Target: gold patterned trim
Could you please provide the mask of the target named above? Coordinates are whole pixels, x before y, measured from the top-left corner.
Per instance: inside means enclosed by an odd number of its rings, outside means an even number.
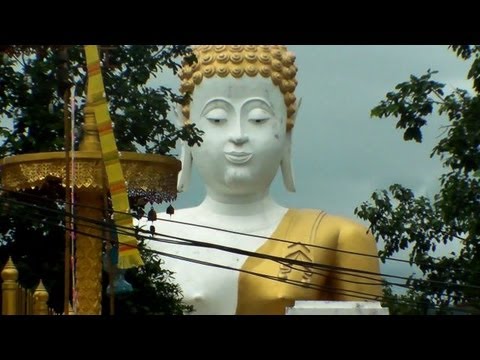
[[[181,167],[180,161],[171,157],[153,154],[141,154],[130,152],[121,152],[120,157],[122,167],[129,190],[140,192],[154,192],[161,194],[161,198],[165,201],[175,198],[177,177]],[[65,152],[47,152],[43,153],[27,154],[8,157],[0,160],[2,186],[9,190],[16,191],[29,188],[39,187],[49,178],[59,179],[65,187]],[[101,189],[104,183],[103,174],[103,164],[100,152],[79,151],[74,153],[75,165],[75,188]]]

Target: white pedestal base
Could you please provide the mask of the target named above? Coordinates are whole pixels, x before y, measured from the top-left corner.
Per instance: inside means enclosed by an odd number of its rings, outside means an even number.
[[[388,308],[382,308],[380,302],[366,302],[344,301],[296,301],[294,306],[291,308],[287,308],[286,315],[389,315],[389,311]]]

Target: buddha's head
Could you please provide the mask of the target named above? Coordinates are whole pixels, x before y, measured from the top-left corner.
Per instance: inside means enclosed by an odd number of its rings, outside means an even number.
[[[281,167],[285,186],[290,191],[294,191],[294,187],[290,161],[291,132],[294,125],[297,108],[297,102],[294,93],[297,83],[295,77],[297,69],[294,63],[296,57],[283,46],[225,45],[206,45],[193,48],[198,61],[190,65],[185,63],[180,73],[181,83],[181,91],[189,95],[190,101],[181,108],[183,123],[195,123],[198,128],[204,132],[202,145],[190,149],[184,148],[182,172],[179,181],[179,191],[184,191],[189,181],[191,164],[195,164],[208,189],[226,194],[243,195],[266,190],[271,183],[279,167]]]

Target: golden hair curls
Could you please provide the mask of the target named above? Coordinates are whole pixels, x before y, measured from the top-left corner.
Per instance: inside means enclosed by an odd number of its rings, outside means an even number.
[[[181,81],[180,92],[187,94],[192,94],[196,85],[200,84],[204,78],[209,78],[215,75],[222,77],[230,75],[236,78],[244,76],[254,77],[259,75],[266,78],[270,77],[274,85],[278,86],[284,97],[284,101],[287,108],[287,132],[294,127],[294,115],[296,111],[297,103],[294,93],[297,83],[295,78],[297,71],[295,64],[295,55],[287,50],[286,46],[273,45],[202,45],[192,48],[197,58],[197,62],[190,66],[184,62],[183,67],[179,74]],[[190,122],[189,104],[184,104],[182,111],[185,124]]]

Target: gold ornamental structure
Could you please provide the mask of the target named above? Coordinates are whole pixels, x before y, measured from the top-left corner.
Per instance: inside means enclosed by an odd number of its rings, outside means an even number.
[[[2,175],[2,185],[5,189],[16,191],[40,187],[48,180],[57,179],[67,190],[71,190],[69,178],[69,159],[74,159],[73,165],[74,181],[72,185],[76,194],[75,207],[75,217],[79,219],[75,224],[76,231],[75,242],[75,286],[76,300],[75,313],[81,315],[99,315],[101,311],[101,301],[102,243],[103,231],[100,226],[92,226],[92,221],[100,221],[104,218],[105,202],[104,197],[107,180],[98,129],[95,116],[93,100],[87,96],[84,121],[84,135],[77,151],[36,153],[11,156],[0,160]],[[178,172],[181,168],[180,161],[172,157],[162,155],[127,152],[118,152],[119,159],[129,193],[150,195],[157,202],[169,202],[175,199]]]

